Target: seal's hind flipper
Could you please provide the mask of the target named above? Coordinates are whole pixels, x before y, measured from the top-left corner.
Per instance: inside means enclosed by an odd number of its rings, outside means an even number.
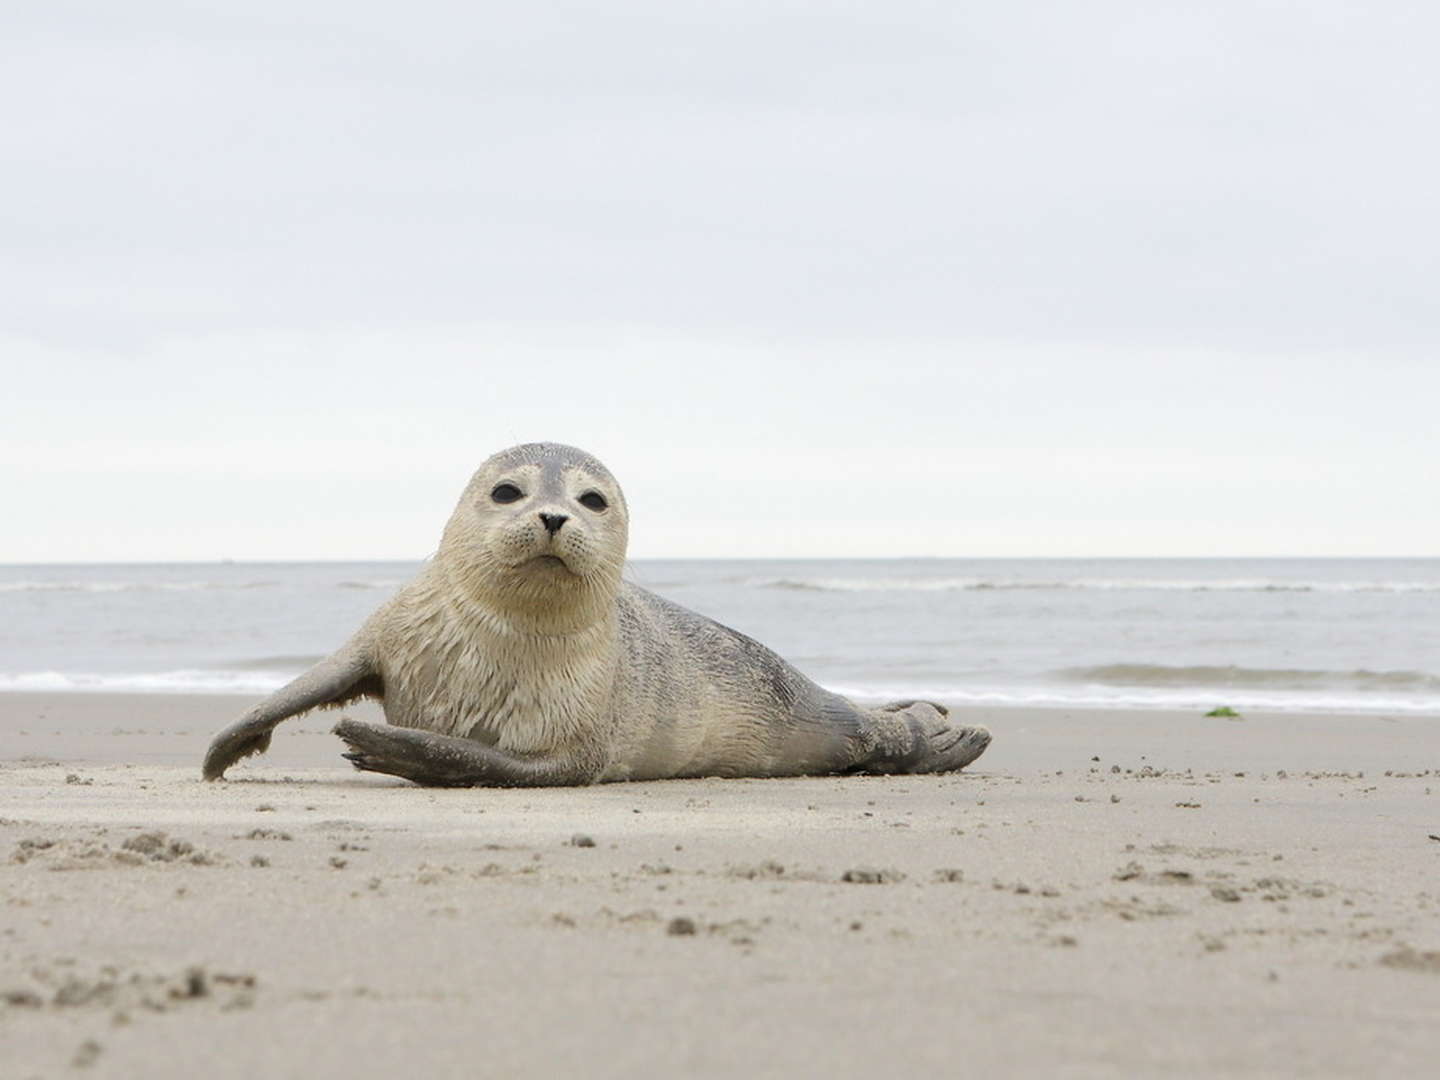
[[[950,718],[948,709],[939,704],[923,701],[904,701],[881,707],[874,712],[884,718],[882,727],[887,728],[874,755],[859,765],[856,771],[891,773],[935,773],[957,771],[972,763],[985,751],[991,740],[991,733],[984,726],[958,724]],[[897,729],[896,721],[904,721],[904,732]]]
[[[978,725],[969,726],[952,724],[947,729],[932,736],[926,736],[926,752],[904,771],[915,773],[935,773],[957,771],[971,764],[983,754],[993,738],[986,727]]]

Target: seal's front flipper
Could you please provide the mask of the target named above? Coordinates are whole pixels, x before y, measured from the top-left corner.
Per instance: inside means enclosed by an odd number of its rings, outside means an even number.
[[[582,784],[594,779],[563,758],[523,758],[474,741],[412,729],[368,724],[343,718],[333,730],[350,748],[343,756],[358,769],[397,776],[425,786],[457,787],[474,786],[541,786]]]
[[[347,645],[261,702],[216,736],[208,748],[201,774],[208,780],[218,779],[239,759],[268,750],[272,730],[285,719],[319,706],[342,704],[360,697],[383,697],[383,686],[365,650],[353,645]]]

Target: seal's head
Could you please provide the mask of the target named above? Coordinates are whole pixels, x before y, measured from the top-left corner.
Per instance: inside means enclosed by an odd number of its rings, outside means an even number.
[[[467,595],[510,620],[528,628],[561,631],[587,625],[607,609],[620,585],[628,533],[627,509],[621,489],[609,471],[595,457],[572,447],[547,442],[516,446],[490,457],[473,475],[447,525],[437,559]]]

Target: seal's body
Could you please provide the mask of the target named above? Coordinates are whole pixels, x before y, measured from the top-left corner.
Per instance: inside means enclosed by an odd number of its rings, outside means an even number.
[[[529,444],[498,453],[477,470],[451,518],[435,559],[372,616],[343,648],[244,715],[213,741],[204,763],[205,778],[216,779],[239,758],[266,749],[274,726],[302,711],[373,696],[383,702],[387,728],[343,719],[336,727],[356,767],[435,785],[549,785],[694,776],[776,776],[852,772],[935,772],[961,769],[981,754],[991,738],[983,727],[954,725],[943,706],[913,701],[867,710],[819,687],[758,642],[621,580],[628,523],[622,492],[606,468],[582,451],[554,444]]]

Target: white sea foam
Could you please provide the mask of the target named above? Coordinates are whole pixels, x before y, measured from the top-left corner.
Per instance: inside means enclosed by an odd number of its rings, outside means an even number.
[[[1241,710],[1292,712],[1428,715],[1440,716],[1440,694],[1405,696],[1334,692],[1294,692],[1247,690],[1218,692],[1206,688],[1184,687],[1165,689],[1119,689],[1098,687],[937,685],[917,686],[869,684],[853,685],[830,684],[830,690],[865,704],[910,700],[929,700],[956,706],[1181,710],[1202,712],[1223,704]]]
[[[878,682],[862,684],[828,683],[828,689],[865,704],[904,700],[932,700],[955,706],[1202,710],[1224,704],[1240,710],[1337,713],[1387,713],[1440,716],[1440,693],[1404,694],[1338,690],[1282,690],[1259,687],[1215,688],[1201,686],[1111,687],[1096,685],[911,684]],[[48,671],[0,675],[0,692],[65,692],[266,694],[282,686],[297,674],[294,670],[245,670],[187,669],[144,673],[79,673]]]
[[[294,677],[294,672],[251,670],[247,671],[192,669],[160,672],[134,673],[92,673],[43,671],[13,674],[0,674],[0,692],[67,692],[263,694],[278,689]]]

